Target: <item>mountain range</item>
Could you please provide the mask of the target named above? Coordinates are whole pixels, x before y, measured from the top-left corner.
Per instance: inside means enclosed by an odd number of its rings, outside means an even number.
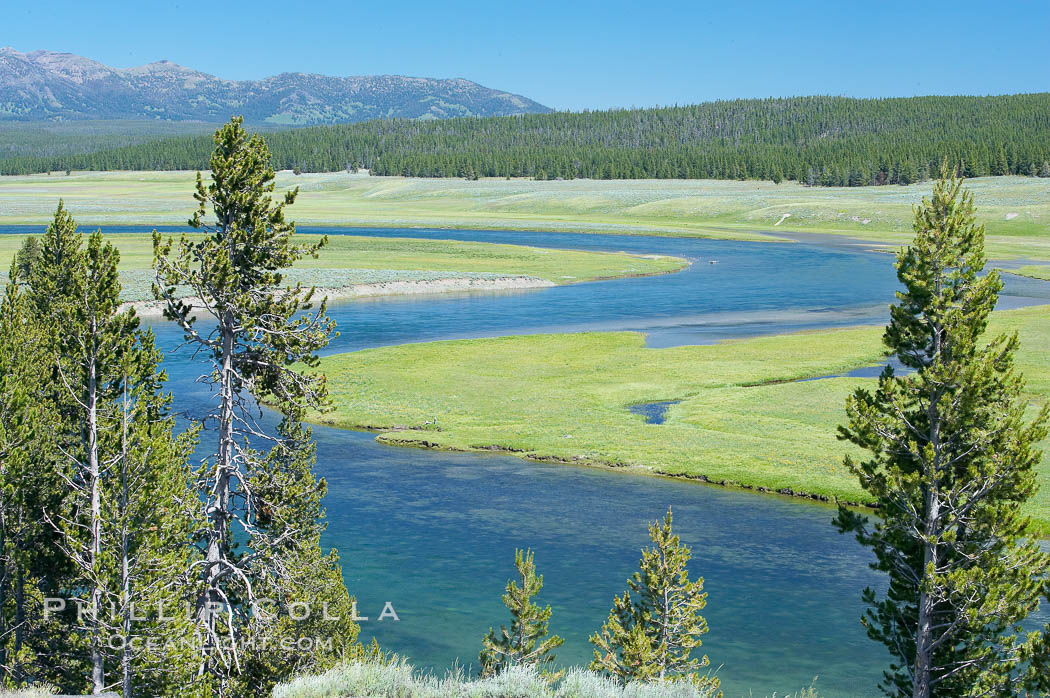
[[[495,116],[529,113],[547,113],[553,110],[523,96],[489,88],[464,79],[440,79],[384,75],[336,77],[304,73],[284,73],[259,80],[230,81],[164,60],[121,70],[81,56],[48,51],[21,52],[7,46],[0,49],[0,121],[115,119],[222,122],[234,114],[244,115],[246,122],[293,126],[365,121],[378,118],[436,119],[464,116]]]

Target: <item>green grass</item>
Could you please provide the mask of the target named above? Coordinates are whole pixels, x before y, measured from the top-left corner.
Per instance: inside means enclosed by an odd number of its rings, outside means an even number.
[[[1032,265],[1027,265],[1005,271],[1011,273],[1036,279],[1045,280],[1050,280],[1050,266]]]
[[[845,188],[807,188],[791,183],[685,180],[544,181],[487,179],[476,181],[379,177],[341,173],[295,175],[285,172],[278,174],[278,187],[301,186],[301,196],[289,212],[300,223],[361,226],[487,228],[672,235],[769,240],[768,234],[788,231],[850,234],[891,246],[911,240],[912,207],[932,190],[929,182],[908,186]],[[108,172],[0,177],[0,224],[45,223],[61,197],[83,223],[182,224],[193,209],[193,172]],[[980,219],[989,229],[988,251],[991,258],[1050,260],[1050,180],[1024,177],[988,177],[967,182],[976,197]]]
[[[298,281],[323,288],[338,288],[349,285],[402,280],[426,281],[454,277],[528,276],[562,284],[620,277],[664,273],[682,269],[688,262],[678,257],[550,249],[511,245],[454,241],[348,236],[331,236],[329,245],[317,259],[303,259],[288,276],[291,283]],[[125,300],[141,300],[150,298],[151,268],[153,256],[151,236],[143,234],[113,234],[107,236],[121,251],[120,267]],[[25,235],[0,235],[0,269],[7,270]],[[303,242],[313,240],[318,236],[302,235]]]
[[[874,379],[836,378],[796,383],[795,379],[841,373],[876,362],[882,357],[881,328],[865,327],[737,340],[714,345],[648,349],[641,334],[621,332],[523,336],[402,345],[328,357],[321,362],[334,398],[335,411],[311,417],[318,422],[342,427],[378,429],[384,443],[468,450],[506,450],[526,457],[561,462],[631,468],[653,473],[706,479],[716,483],[866,503],[865,494],[840,463],[852,447],[836,440],[835,426],[842,422],[845,396],[858,386],[875,384]],[[1028,378],[1033,406],[1050,396],[1050,306],[996,313],[991,330],[1021,332],[1020,366]],[[665,424],[655,425],[628,411],[630,404],[681,399],[668,412]],[[1050,467],[1042,468],[1042,490],[1029,509],[1040,525],[1050,532]]]

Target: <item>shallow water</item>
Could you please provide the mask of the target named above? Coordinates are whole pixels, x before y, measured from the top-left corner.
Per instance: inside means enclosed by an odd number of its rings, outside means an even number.
[[[647,424],[664,424],[667,410],[672,406],[681,403],[677,401],[666,401],[643,403],[629,406],[628,409],[632,414],[642,416]]]
[[[456,662],[476,665],[481,636],[492,625],[507,621],[499,598],[512,569],[514,547],[532,547],[546,584],[540,600],[553,606],[552,630],[567,639],[558,656],[565,663],[585,663],[591,656],[586,636],[600,627],[647,541],[646,524],[674,506],[676,530],[693,549],[692,573],[705,577],[710,602],[705,613],[711,629],[703,645],[730,696],[795,691],[819,675],[817,685],[825,695],[873,696],[887,655],[868,639],[860,625],[862,587],[884,583],[867,565],[871,555],[831,527],[832,508],[796,500],[738,492],[671,480],[573,467],[532,463],[505,456],[435,452],[379,446],[370,434],[317,427],[318,472],[329,481],[327,543],[340,549],[346,580],[365,616],[362,638],[377,637],[384,648],[404,654],[420,665],[441,670]],[[629,329],[647,332],[650,346],[665,346],[816,327],[883,322],[895,287],[891,256],[797,244],[763,244],[665,238],[479,231],[324,229],[301,226],[303,232],[442,238],[679,255],[695,262],[687,270],[671,275],[600,282],[533,291],[359,300],[330,307],[342,333],[329,352],[414,341],[522,333]],[[213,399],[192,381],[203,369],[184,349],[164,359],[181,412],[200,415]],[[1010,281],[1003,307],[1050,300],[1049,284]],[[181,338],[171,325],[156,323],[160,345],[171,351]],[[375,621],[386,600],[392,603],[402,620]],[[145,230],[110,226],[110,232]]]

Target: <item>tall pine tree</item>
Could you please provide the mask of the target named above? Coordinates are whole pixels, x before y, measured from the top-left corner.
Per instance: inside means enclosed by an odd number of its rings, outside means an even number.
[[[159,367],[162,357],[150,330],[131,335],[131,345],[113,371],[119,393],[106,415],[108,463],[102,510],[102,548],[112,583],[107,587],[106,604],[108,627],[121,641],[109,644],[106,659],[122,698],[143,695],[188,697],[201,694],[192,686],[195,667],[193,648],[183,640],[192,633],[192,624],[184,609],[187,602],[185,572],[193,554],[189,543],[201,524],[189,461],[197,439],[197,426],[175,436],[175,420],[170,411],[171,395],[162,392],[165,378]]]
[[[1033,445],[1046,435],[1047,408],[1026,423],[1022,377],[1013,369],[1018,336],[983,336],[1002,284],[995,270],[984,275],[984,228],[976,224],[973,199],[946,165],[932,195],[915,209],[915,241],[897,255],[898,277],[903,287],[883,338],[886,345],[913,374],[900,376],[887,367],[874,392],[860,388],[847,401],[848,426],[841,428],[841,436],[871,453],[861,464],[847,457],[846,465],[878,502],[881,518],[874,523],[842,507],[836,522],[840,530],[855,532],[859,541],[874,550],[878,569],[889,573],[889,589],[884,598],[867,589],[865,599],[871,607],[864,620],[870,636],[886,645],[895,659],[882,684],[887,695],[919,698],[1016,694],[1025,677],[1026,661],[1040,637],[1017,638],[1018,625],[1037,605],[1045,589],[1050,560],[1029,537],[1022,506],[1036,492],[1035,468],[1041,457]]]
[[[58,455],[53,466],[65,487],[60,506],[43,510],[44,517],[59,535],[57,546],[73,565],[61,595],[79,605],[76,630],[84,639],[89,672],[87,684],[96,693],[118,686],[126,697],[146,690],[157,696],[188,680],[188,661],[178,646],[186,631],[178,617],[160,622],[158,603],[166,600],[170,610],[184,602],[179,582],[188,561],[190,533],[195,528],[187,462],[195,437],[194,429],[177,437],[167,408],[171,398],[161,393],[164,377],[151,332],[141,330],[133,310],[120,307],[119,252],[97,232],[89,237],[85,248],[71,216],[60,204],[53,223],[43,237],[39,256],[28,268],[28,297],[48,338],[48,385],[41,398],[53,407],[49,433]],[[137,650],[149,640],[150,651]]]
[[[72,613],[49,613],[44,606],[44,597],[60,597],[72,571],[68,560],[57,547],[59,532],[44,520],[44,512],[57,513],[67,490],[59,475],[60,456],[54,438],[55,415],[50,401],[52,389],[50,370],[53,360],[51,336],[26,291],[27,274],[34,260],[23,258],[21,251],[13,264],[6,292],[0,300],[0,687],[21,687],[31,680],[82,686],[84,673]],[[67,658],[62,662],[54,662],[55,655]]]
[[[308,508],[295,498],[302,492],[318,492],[309,459],[296,454],[308,445],[296,425],[306,410],[326,407],[327,394],[324,377],[308,370],[317,364],[316,352],[327,344],[335,329],[322,304],[312,307],[313,290],[283,285],[281,272],[305,256],[316,255],[327,239],[313,245],[296,245],[294,224],[285,220],[284,207],[294,202],[297,191],[287,193],[280,204],[273,201],[274,177],[270,154],[261,136],[248,136],[239,117],[216,131],[208,184],[198,172],[195,198],[199,205],[189,224],[205,234],[176,241],[154,234],[157,297],[165,302],[165,314],[182,328],[187,341],[211,361],[202,379],[218,391],[218,407],[208,418],[214,440],[213,456],[199,471],[198,484],[208,522],[201,537],[200,591],[197,603],[197,625],[202,637],[198,674],[219,695],[257,695],[270,683],[270,671],[262,669],[272,652],[252,639],[279,632],[290,638],[304,627],[288,615],[280,626],[255,607],[262,591],[279,579],[294,554],[324,568],[324,575],[308,581],[319,596],[350,603],[334,557],[321,556],[315,520],[321,515],[311,494]],[[284,416],[286,428],[273,435],[260,418],[262,400]],[[329,632],[342,638],[355,636],[356,628],[348,616],[335,623]],[[254,483],[265,482],[281,462],[284,488],[255,488]],[[271,459],[257,449],[262,442],[274,444]],[[204,330],[195,323],[198,312],[209,320]],[[178,287],[190,288],[191,299],[180,298]],[[284,589],[282,599],[305,591]],[[312,608],[308,622],[315,622],[319,608]],[[255,676],[261,677],[259,685],[245,686]]]

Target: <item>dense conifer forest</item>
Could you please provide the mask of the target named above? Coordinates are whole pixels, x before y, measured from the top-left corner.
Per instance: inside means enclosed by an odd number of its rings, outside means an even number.
[[[627,179],[655,178],[795,180],[808,185],[853,186],[912,183],[932,176],[945,158],[968,177],[1009,174],[1050,177],[1050,93],[984,97],[965,96],[876,99],[822,97],[721,101],[689,106],[430,121],[397,119],[305,128],[267,134],[275,168],[314,172],[364,168],[373,174],[425,177],[499,177]],[[212,144],[208,135],[177,137],[77,154],[12,157],[0,160],[0,173],[11,174],[72,170],[138,170],[205,169]]]

